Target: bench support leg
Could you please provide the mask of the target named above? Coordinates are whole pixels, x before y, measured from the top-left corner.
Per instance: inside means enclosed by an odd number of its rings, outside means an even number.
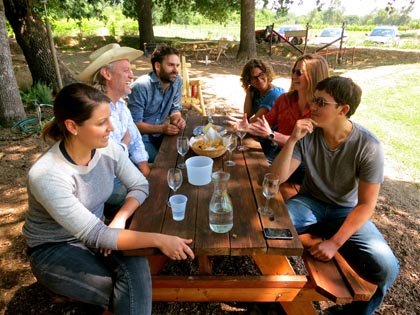
[[[280,303],[287,315],[317,315],[317,313],[313,307],[311,302],[282,302]]]

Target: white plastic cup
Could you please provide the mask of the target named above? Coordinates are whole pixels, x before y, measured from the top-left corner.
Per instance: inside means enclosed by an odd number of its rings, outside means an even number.
[[[185,215],[185,211],[188,198],[185,195],[178,194],[171,196],[169,199],[169,203],[172,210],[172,216],[175,221],[181,221],[184,219]]]
[[[213,164],[213,160],[209,157],[203,156],[195,156],[187,159],[185,163],[186,163],[188,181],[191,185],[200,186],[208,185],[211,181],[211,177]]]

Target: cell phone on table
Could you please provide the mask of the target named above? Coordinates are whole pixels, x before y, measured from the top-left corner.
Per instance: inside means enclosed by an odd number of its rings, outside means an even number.
[[[289,240],[293,239],[293,237],[291,232],[289,229],[281,228],[264,228],[263,230],[264,236],[268,239],[276,239]]]

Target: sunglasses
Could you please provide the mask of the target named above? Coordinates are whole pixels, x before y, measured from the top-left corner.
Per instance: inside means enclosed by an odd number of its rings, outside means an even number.
[[[251,82],[256,82],[258,80],[264,80],[266,78],[266,74],[265,72],[261,72],[259,75],[255,76],[251,76]]]
[[[294,74],[298,76],[299,78],[304,72],[304,71],[300,69],[293,69],[292,72],[292,74]]]
[[[338,103],[334,102],[329,102],[324,99],[325,98],[319,97],[313,97],[312,102],[313,103],[314,103],[319,107],[323,107],[327,105],[338,105]]]

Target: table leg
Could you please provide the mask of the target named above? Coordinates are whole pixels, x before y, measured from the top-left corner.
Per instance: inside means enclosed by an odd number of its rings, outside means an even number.
[[[258,255],[252,257],[259,268],[262,274],[267,275],[294,275],[296,274],[286,256],[270,255]],[[280,302],[283,308],[287,315],[316,315],[317,313],[313,307],[312,303],[309,301],[294,301],[292,302]]]
[[[169,259],[168,257],[163,255],[158,255],[160,256],[148,256],[149,263],[151,274],[151,275],[155,275],[159,273],[161,271],[168,260]]]
[[[200,275],[211,275],[212,273],[212,268],[210,260],[208,256],[198,256],[199,271]]]

